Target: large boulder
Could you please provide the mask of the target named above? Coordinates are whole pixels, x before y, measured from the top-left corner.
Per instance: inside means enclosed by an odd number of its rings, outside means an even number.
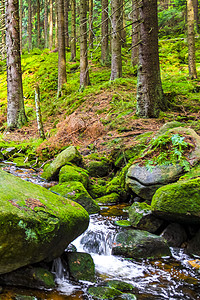
[[[153,197],[151,205],[154,214],[169,221],[181,223],[200,224],[200,177],[194,179],[188,180],[181,180],[176,183],[171,184],[164,186],[156,191],[155,195]]]
[[[61,168],[69,162],[78,164],[81,162],[82,158],[76,147],[72,146],[70,146],[64,150],[60,153],[58,155],[53,161],[52,163],[45,168],[41,176],[45,179],[48,180],[57,180],[58,178],[58,174]]]
[[[133,192],[142,198],[150,201],[157,189],[164,185],[175,182],[186,172],[189,167],[189,165],[193,167],[195,165],[200,161],[200,136],[193,130],[189,128],[178,127],[176,128],[170,129],[159,135],[150,142],[145,152],[141,154],[143,158],[139,164],[137,160],[128,170],[126,178],[126,184]],[[148,160],[152,163],[153,161],[153,166],[147,164]],[[158,155],[161,163],[157,163],[158,159]],[[176,144],[172,142],[177,138]],[[183,145],[184,141],[186,145]]]
[[[1,226],[0,239],[0,274],[9,272],[23,266],[45,260],[49,261],[56,257],[60,256],[71,241],[72,241],[87,229],[89,221],[88,213],[79,204],[52,193],[44,188],[23,180],[5,172],[0,169],[0,222]]]
[[[112,254],[117,255],[121,255],[125,257],[134,258],[149,258],[153,259],[158,258],[165,256],[170,256],[170,250],[168,245],[165,239],[159,236],[150,233],[146,231],[136,230],[126,230],[126,231],[118,233],[115,238],[112,248]]]
[[[96,201],[92,199],[92,198],[87,191],[81,182],[71,181],[69,182],[65,182],[61,184],[56,185],[50,188],[50,190],[60,195],[78,203],[85,208],[86,211],[90,214],[94,214],[99,212],[100,208]]]
[[[67,182],[72,181],[77,181],[81,182],[84,186],[86,189],[89,181],[89,177],[87,171],[82,168],[78,167],[75,165],[65,165],[60,169],[59,176],[59,183]]]

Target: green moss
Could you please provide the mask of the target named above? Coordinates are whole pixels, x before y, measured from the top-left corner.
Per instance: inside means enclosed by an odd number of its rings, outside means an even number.
[[[132,291],[134,290],[134,286],[133,285],[126,282],[125,282],[118,280],[111,280],[107,282],[108,286],[116,289],[122,291],[120,292]]]
[[[92,197],[93,198],[95,199],[101,197],[106,194],[106,189],[107,191],[106,185],[106,181],[100,178],[91,178],[89,182],[88,188],[87,189],[89,193]]]
[[[98,286],[100,287],[92,287],[88,289],[88,293],[96,299],[100,300],[103,299],[113,299],[117,296],[121,295],[122,293],[114,288],[108,287]]]
[[[115,221],[115,225],[122,227],[131,227],[131,222],[127,220],[117,220],[119,221]]]
[[[54,277],[52,273],[45,269],[41,268],[35,268],[35,274],[34,272],[33,277],[35,277],[40,281],[42,286],[49,289],[50,287],[51,289],[55,287]]]
[[[96,202],[92,198],[88,193],[87,191],[81,182],[71,181],[70,182],[66,182],[61,184],[56,185],[50,188],[50,190],[62,196],[78,203],[84,207],[89,214],[99,213],[100,208]]]
[[[91,161],[87,164],[87,168],[88,172],[91,177],[104,177],[108,175],[110,167],[108,161],[105,161],[105,157],[103,160],[99,161]]]
[[[119,195],[116,193],[113,193],[106,195],[96,199],[96,200],[98,203],[107,204],[115,204],[119,202]]]
[[[87,171],[81,168],[76,166],[77,165],[66,165],[60,169],[59,176],[59,183],[67,182],[72,181],[79,181],[86,187],[87,187],[89,179],[89,177]]]

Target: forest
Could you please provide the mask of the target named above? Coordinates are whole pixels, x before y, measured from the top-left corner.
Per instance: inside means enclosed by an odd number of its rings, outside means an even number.
[[[51,299],[83,299],[125,299],[129,300],[200,299],[199,279],[200,261],[200,161],[200,84],[199,80],[200,56],[200,25],[198,0],[3,0],[0,3],[0,98],[0,221],[2,230],[0,236],[0,299],[30,300]]]

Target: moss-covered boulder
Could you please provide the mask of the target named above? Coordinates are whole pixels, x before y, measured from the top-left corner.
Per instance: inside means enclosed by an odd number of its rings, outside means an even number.
[[[94,298],[92,299],[100,300],[104,299],[109,300],[116,299],[114,298],[118,296],[123,294],[122,293],[122,292],[113,288],[104,286],[99,286],[95,287],[91,287],[88,289],[88,293]]]
[[[59,176],[59,183],[67,182],[72,181],[77,181],[81,182],[84,186],[86,189],[88,184],[89,178],[87,171],[81,168],[76,166],[77,165],[66,165],[60,169]]]
[[[92,198],[87,191],[81,182],[71,181],[67,182],[56,185],[50,188],[51,191],[56,193],[64,197],[74,201],[78,203],[85,208],[86,211],[90,214],[98,213],[100,210],[100,208],[96,201],[92,199]]]
[[[137,195],[142,198],[147,200],[151,200],[156,190],[164,185],[177,181],[179,178],[183,173],[183,167],[178,165],[158,165],[149,170],[149,168],[145,166],[141,166],[137,164],[133,164],[129,169],[127,173],[126,179],[126,183],[129,188]]]
[[[119,202],[120,196],[116,193],[112,193],[108,195],[106,195],[96,199],[96,201],[100,204],[117,204]]]
[[[44,260],[50,260],[61,255],[64,251],[68,244],[87,229],[89,221],[89,216],[85,209],[77,203],[54,194],[42,187],[33,184],[0,170],[0,223],[1,227],[0,238],[0,274],[12,271],[26,265]]]
[[[29,267],[24,267],[14,271],[5,274],[1,274],[0,277],[0,284],[4,285],[15,286],[22,286],[28,288],[34,288],[36,289],[41,288],[50,289],[55,288],[54,275],[46,269],[39,267],[27,266]]]
[[[58,178],[58,174],[62,166],[63,166],[70,162],[73,163],[79,164],[81,162],[82,158],[76,147],[72,146],[70,146],[60,153],[58,155],[51,164],[48,165],[44,170],[41,176],[45,179],[48,180],[57,180]]]
[[[109,174],[110,166],[108,161],[104,159],[96,161],[89,161],[87,164],[87,168],[88,172],[91,177],[104,177],[108,175]]]
[[[160,228],[163,223],[163,221],[152,214],[151,206],[145,203],[145,202],[142,203],[134,202],[129,209],[129,219],[132,226],[139,229],[143,230],[147,230],[149,232],[154,233]]]
[[[114,288],[121,291],[121,292],[125,292],[132,291],[135,289],[133,285],[123,281],[119,280],[109,280],[108,282],[107,280],[107,285],[110,287]]]
[[[92,258],[90,254],[86,253],[76,252],[69,252],[64,256],[67,258],[68,270],[70,275],[73,279],[77,281],[81,280],[93,282],[95,281],[95,266]]]
[[[170,250],[168,245],[164,238],[158,236],[150,233],[146,231],[136,230],[126,230],[121,232],[116,235],[115,240],[112,247],[112,254],[117,255],[121,255],[125,257],[134,258],[149,258],[153,259],[158,258],[165,256],[170,256]]]
[[[187,180],[181,180],[176,183],[170,184],[158,189],[153,197],[151,205],[154,214],[169,221],[183,223],[200,224],[200,177],[195,179]]]
[[[103,196],[106,194],[106,189],[107,189],[106,185],[107,181],[101,178],[94,178],[90,179],[87,189],[89,193],[92,197],[93,198],[95,199]]]

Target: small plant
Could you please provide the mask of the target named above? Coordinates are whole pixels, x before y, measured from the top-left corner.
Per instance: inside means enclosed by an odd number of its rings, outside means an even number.
[[[166,133],[166,134],[159,137],[151,142],[151,144],[148,148],[143,154],[142,159],[146,158],[145,161],[145,166],[146,166],[148,170],[152,171],[153,168],[157,165],[166,165],[175,164],[179,163],[184,169],[185,171],[189,171],[190,169],[190,164],[188,161],[186,156],[194,145],[190,143],[186,142],[185,137],[180,135],[181,134],[172,134]]]

